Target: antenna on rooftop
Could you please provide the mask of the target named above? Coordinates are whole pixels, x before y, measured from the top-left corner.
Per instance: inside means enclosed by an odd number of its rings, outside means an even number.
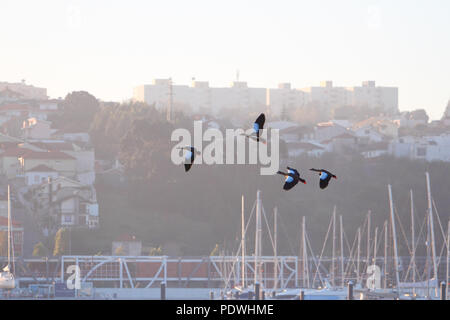
[[[169,95],[167,111],[166,118],[168,122],[171,122],[172,120],[172,114],[173,96],[173,91],[172,78],[169,78],[168,81],[169,91],[168,95]]]

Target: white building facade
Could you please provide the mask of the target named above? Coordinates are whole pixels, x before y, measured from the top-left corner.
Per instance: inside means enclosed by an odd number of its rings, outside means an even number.
[[[134,88],[133,100],[153,104],[158,109],[167,108],[171,96],[173,107],[195,112],[205,111],[212,114],[216,114],[226,108],[237,108],[260,107],[275,117],[281,115],[284,109],[302,107],[309,103],[317,103],[324,108],[330,108],[342,106],[356,106],[372,108],[379,108],[387,112],[394,113],[398,112],[398,88],[392,87],[377,87],[374,81],[364,81],[360,87],[334,87],[332,81],[324,81],[317,87],[310,87],[299,89],[292,88],[290,83],[280,83],[277,88],[249,88],[246,81],[233,81],[230,87],[210,87],[208,82],[202,81],[193,81],[191,85],[174,85],[170,79],[155,79],[151,85],[141,85]]]

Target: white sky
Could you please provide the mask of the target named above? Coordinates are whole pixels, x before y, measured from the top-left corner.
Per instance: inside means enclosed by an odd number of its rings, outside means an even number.
[[[72,90],[86,90],[103,100],[123,100],[131,97],[134,85],[152,82],[154,78],[172,78],[176,84],[189,84],[192,78],[210,81],[210,86],[227,86],[236,78],[236,70],[240,69],[240,79],[253,87],[275,87],[280,82],[291,82],[295,88],[318,85],[321,80],[333,80],[336,86],[357,86],[364,80],[375,80],[379,86],[399,86],[399,101],[401,111],[424,107],[433,119],[440,118],[450,97],[450,1],[446,0],[307,0],[278,1],[253,0],[168,0],[160,1],[70,0],[0,0],[0,81],[18,81],[25,79],[31,84],[48,88],[50,97],[63,97]]]

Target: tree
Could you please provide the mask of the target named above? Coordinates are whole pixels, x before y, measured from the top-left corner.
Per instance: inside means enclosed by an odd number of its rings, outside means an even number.
[[[104,105],[96,114],[91,124],[89,132],[96,150],[96,155],[103,159],[114,159],[119,151],[120,141],[130,129],[134,121],[140,119],[144,119],[152,122],[163,121],[162,115],[155,109],[153,105],[149,105],[139,102],[132,102],[120,104]]]
[[[149,252],[149,256],[158,256],[162,255],[162,248],[160,247],[152,247]]]
[[[450,119],[450,100],[449,100],[445,111],[443,115],[442,120],[446,119]]]
[[[41,241],[34,246],[34,247],[32,255],[36,257],[48,256],[48,250]]]
[[[424,120],[426,124],[427,122],[428,124],[429,117],[424,109],[419,109],[412,111],[410,114],[410,119],[413,120]]]
[[[55,256],[60,256],[64,254],[68,253],[69,247],[69,232],[67,228],[60,228],[57,232],[55,236],[55,244],[53,252],[54,257]]]
[[[117,256],[124,255],[125,251],[123,245],[119,245],[121,246],[118,246],[115,250],[114,254]]]
[[[84,132],[88,131],[91,123],[95,115],[99,110],[99,101],[92,95],[85,91],[75,91],[67,95],[60,105],[61,111],[62,113],[52,118],[54,126],[63,130],[75,130],[79,132]]]
[[[170,155],[171,147],[167,142],[170,138],[173,127],[169,124],[164,122],[158,123],[152,123],[147,120],[140,120],[134,120],[130,129],[125,136],[121,139],[119,158],[120,162],[125,165],[127,175],[133,180],[138,180],[146,179],[150,181],[155,178],[162,178],[167,179],[169,170],[171,169]]]
[[[217,243],[214,248],[210,253],[210,256],[218,256],[219,254],[219,246]]]

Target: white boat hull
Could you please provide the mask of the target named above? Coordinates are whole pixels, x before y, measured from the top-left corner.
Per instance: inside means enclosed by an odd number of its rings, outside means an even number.
[[[0,275],[0,289],[14,289],[15,287],[15,279],[12,273],[8,272],[2,272]]]

